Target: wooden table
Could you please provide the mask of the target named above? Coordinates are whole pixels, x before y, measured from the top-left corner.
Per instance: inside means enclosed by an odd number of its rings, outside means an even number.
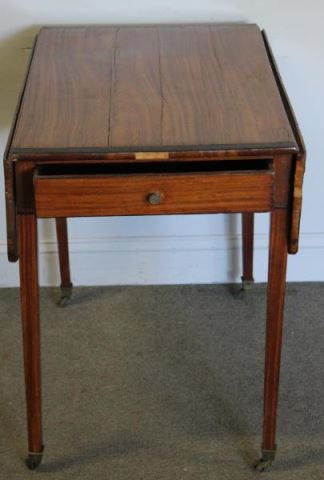
[[[37,218],[56,217],[63,293],[65,298],[71,291],[66,217],[91,216],[220,213],[243,213],[243,285],[246,289],[253,280],[252,272],[254,212],[271,212],[264,391],[264,415],[262,457],[256,466],[262,471],[274,458],[276,448],[275,437],[287,254],[297,252],[305,153],[302,139],[278,72],[265,34],[255,25],[225,24],[226,25],[111,26],[45,27],[38,35],[17,109],[4,160],[5,171],[9,261],[19,261],[29,448],[27,466],[35,469],[41,461],[43,450],[41,419],[40,338],[37,238]]]

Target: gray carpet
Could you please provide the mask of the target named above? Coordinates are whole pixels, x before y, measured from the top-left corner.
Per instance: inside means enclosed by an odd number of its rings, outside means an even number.
[[[252,479],[261,475],[268,479],[324,479],[324,385],[323,370],[324,348],[324,284],[289,284],[286,299],[286,315],[278,424],[278,454],[271,471],[261,474],[253,471],[252,464],[259,455],[261,441],[265,306],[265,287],[259,284],[246,298],[236,299],[230,286],[180,286],[77,288],[71,305],[63,309],[55,306],[58,289],[41,289],[43,353],[43,405],[45,453],[41,467],[35,472],[28,471],[23,462],[26,451],[25,413],[18,289],[0,289],[1,336],[0,341],[0,479],[106,479],[113,480]]]

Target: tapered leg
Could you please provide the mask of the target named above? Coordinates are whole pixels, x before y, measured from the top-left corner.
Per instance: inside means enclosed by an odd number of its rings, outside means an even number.
[[[275,435],[276,437],[276,424],[278,397],[281,350],[286,277],[287,255],[287,210],[279,209],[272,212],[271,220],[268,284],[267,299],[267,313],[266,336],[264,391],[264,415],[262,457],[257,466],[258,470],[263,470],[272,463],[275,456],[276,446]]]
[[[71,297],[73,284],[72,286],[70,275],[69,255],[68,244],[68,239],[67,218],[56,218],[56,230],[58,246],[59,260],[61,280],[61,297],[58,303],[61,306],[65,306],[68,302]]]
[[[36,468],[41,462],[43,450],[41,416],[41,375],[40,352],[40,328],[39,305],[38,264],[37,231],[37,218],[32,214],[18,215],[19,223],[19,247],[20,257],[19,261],[20,273],[20,284],[21,312],[23,339],[24,361],[25,380],[27,411],[28,437],[28,445],[29,453],[26,461],[27,465],[30,469]]]
[[[253,282],[253,254],[254,232],[254,213],[242,213],[242,251],[243,265],[242,288],[245,291],[251,289]]]

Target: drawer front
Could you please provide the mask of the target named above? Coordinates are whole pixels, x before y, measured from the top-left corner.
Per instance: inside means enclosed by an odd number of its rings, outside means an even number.
[[[34,180],[36,212],[39,217],[107,216],[116,215],[148,215],[163,214],[236,212],[253,211],[270,211],[272,204],[273,174],[269,172],[256,173],[252,172],[239,173],[149,174],[134,175],[70,176],[42,176],[36,174]]]

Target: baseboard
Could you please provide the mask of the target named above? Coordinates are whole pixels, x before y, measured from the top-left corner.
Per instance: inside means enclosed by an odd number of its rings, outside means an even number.
[[[239,282],[241,274],[241,238],[237,235],[187,235],[183,236],[149,236],[84,238],[70,239],[71,266],[73,282],[77,285],[158,284],[203,283],[224,283]],[[318,259],[324,257],[324,233],[308,233],[301,236],[299,255],[289,257],[287,277],[289,281],[324,281],[324,271]],[[55,240],[40,241],[40,284],[48,286],[59,284],[57,253],[57,246]],[[264,282],[267,278],[267,257],[268,235],[259,234],[255,236],[254,273],[256,282]],[[18,265],[8,263],[6,253],[6,242],[0,242],[0,287],[18,286]]]

